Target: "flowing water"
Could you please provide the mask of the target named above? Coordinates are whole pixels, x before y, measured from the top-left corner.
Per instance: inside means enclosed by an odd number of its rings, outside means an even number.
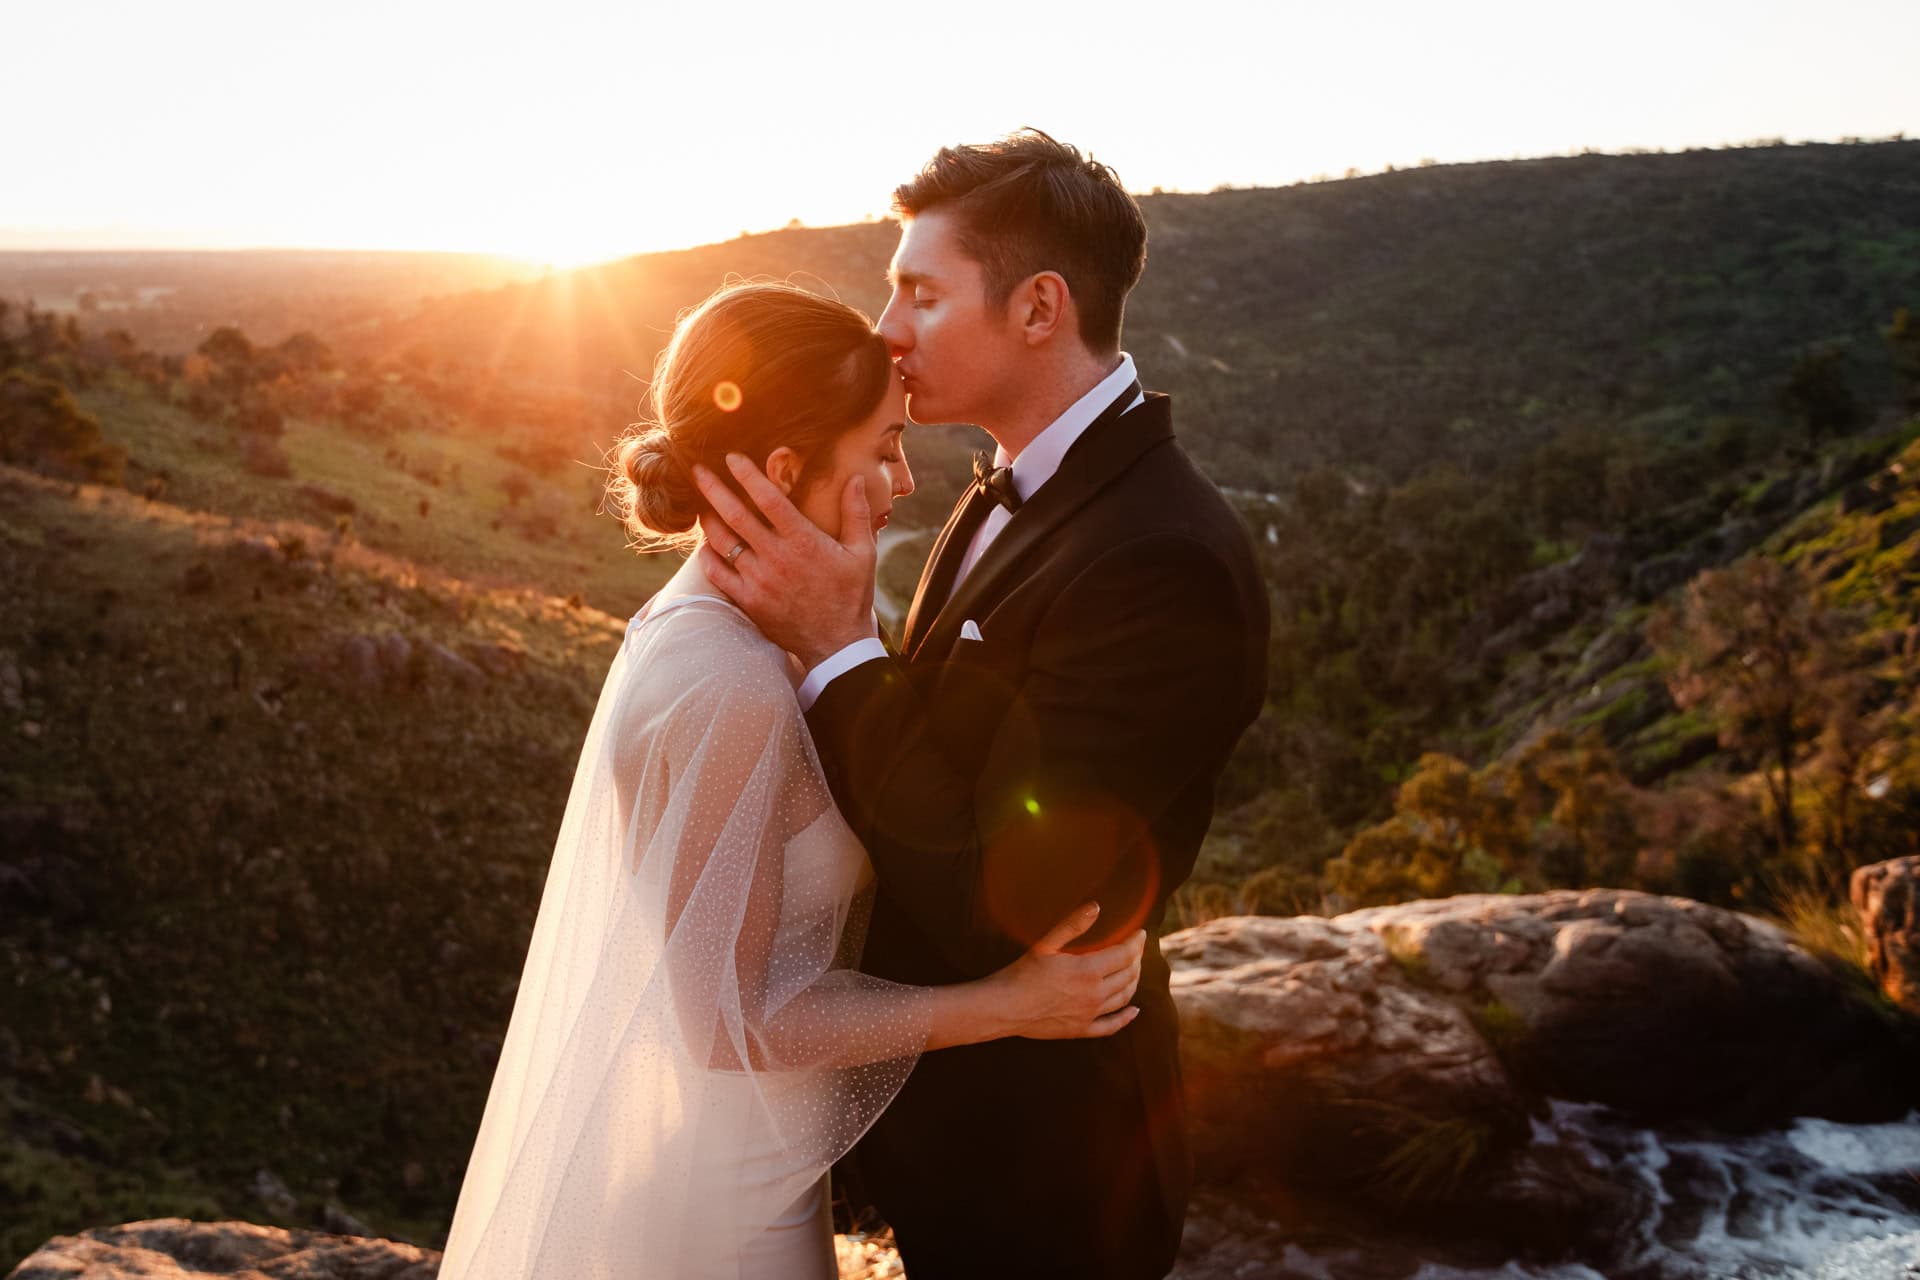
[[[1640,1192],[1637,1219],[1607,1257],[1552,1267],[1465,1270],[1429,1265],[1415,1272],[1415,1280],[1761,1280],[1895,1280],[1920,1276],[1920,1111],[1899,1122],[1861,1125],[1803,1118],[1784,1129],[1750,1136],[1705,1138],[1669,1134],[1628,1124],[1602,1107],[1555,1102],[1548,1122],[1535,1122],[1535,1142],[1565,1144],[1607,1167]]]
[[[1920,1280],[1920,1110],[1892,1124],[1850,1124],[1804,1118],[1783,1129],[1745,1137],[1687,1135],[1639,1127],[1601,1106],[1554,1101],[1547,1120],[1535,1122],[1533,1140],[1577,1152],[1636,1192],[1628,1224],[1597,1256],[1552,1265],[1452,1266],[1419,1259],[1436,1252],[1407,1239],[1313,1245],[1273,1221],[1253,1231],[1246,1222],[1208,1231],[1189,1218],[1189,1247],[1200,1234],[1211,1242],[1185,1250],[1171,1280]],[[843,1237],[838,1238],[842,1280],[897,1280],[903,1269],[887,1238]]]

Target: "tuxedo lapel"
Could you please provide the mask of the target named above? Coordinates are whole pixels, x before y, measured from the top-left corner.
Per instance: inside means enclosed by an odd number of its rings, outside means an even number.
[[[928,558],[916,588],[902,632],[901,652],[911,656],[940,607],[939,602],[949,594],[954,575],[970,541],[970,533],[976,522],[969,519],[969,504],[975,500],[977,487],[970,485],[964,491],[941,531]],[[969,536],[958,535],[962,525],[968,529]]]
[[[1056,530],[1076,511],[1151,448],[1172,438],[1169,398],[1163,393],[1147,392],[1144,404],[1087,430],[1067,452],[1055,474],[1013,514],[944,606],[927,607],[917,592],[915,606],[926,632],[908,643],[905,650],[910,660],[946,655],[967,618],[1011,581],[1011,574],[1029,550]],[[952,555],[964,556],[965,542]],[[931,625],[923,620],[931,613]]]

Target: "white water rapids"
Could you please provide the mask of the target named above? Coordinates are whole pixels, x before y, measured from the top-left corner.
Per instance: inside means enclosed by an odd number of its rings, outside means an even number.
[[[1641,1192],[1634,1230],[1606,1257],[1542,1268],[1511,1264],[1496,1270],[1422,1266],[1411,1280],[1897,1280],[1920,1276],[1920,1111],[1892,1124],[1847,1124],[1803,1117],[1784,1129],[1749,1136],[1704,1138],[1664,1133],[1626,1123],[1603,1107],[1555,1101],[1548,1121],[1535,1123],[1535,1142],[1566,1144]],[[1341,1268],[1329,1257],[1326,1275],[1337,1276]]]

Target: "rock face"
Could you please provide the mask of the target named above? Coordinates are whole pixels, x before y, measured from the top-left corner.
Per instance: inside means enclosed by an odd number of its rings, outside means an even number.
[[[1862,918],[1865,929],[1871,971],[1885,992],[1900,1007],[1920,1015],[1920,856],[1896,859],[1855,869],[1850,884],[1850,899]]]
[[[433,1280],[440,1268],[441,1254],[396,1241],[258,1225],[242,1222],[198,1222],[177,1218],[162,1218],[92,1229],[77,1235],[55,1237],[19,1264],[7,1280],[109,1280],[136,1276],[152,1280],[212,1275],[244,1280]]]
[[[1321,917],[1221,919],[1163,938],[1183,1033],[1182,1056],[1199,1183],[1175,1280],[1271,1275],[1407,1276],[1435,1257],[1460,1266],[1501,1267],[1517,1253],[1530,1260],[1610,1256],[1609,1243],[1630,1237],[1653,1193],[1587,1149],[1553,1140],[1544,1099],[1602,1103],[1645,1122],[1761,1129],[1804,1115],[1847,1121],[1897,1120],[1920,1103],[1920,1021],[1900,1018],[1764,920],[1682,899],[1611,889],[1525,895],[1467,895]],[[440,1255],[407,1244],[318,1231],[161,1219],[54,1238],[9,1278],[224,1275],[429,1280]],[[1853,887],[1888,972],[1913,992],[1917,858],[1860,872]],[[842,1275],[897,1275],[888,1241],[840,1238]],[[1352,1256],[1333,1270],[1313,1259]]]
[[[1330,919],[1245,917],[1218,920],[1163,938],[1182,1024],[1182,1054],[1201,1178],[1222,1181],[1258,1170],[1311,1186],[1398,1168],[1409,1191],[1450,1161],[1472,1164],[1524,1145],[1529,1111],[1544,1097],[1604,1103],[1651,1122],[1680,1121],[1753,1129],[1805,1114],[1852,1121],[1898,1118],[1920,1101],[1920,1072],[1911,1043],[1828,969],[1766,921],[1688,900],[1623,890],[1582,890],[1529,895],[1470,895],[1356,911]]]
[[[1268,1174],[1287,1179],[1350,1176],[1375,1167],[1403,1136],[1395,1116],[1459,1117],[1493,1126],[1513,1139],[1525,1131],[1524,1115],[1504,1067],[1461,1005],[1417,986],[1403,972],[1383,935],[1343,917],[1242,917],[1213,921],[1162,939],[1181,1020],[1183,1069],[1201,1177],[1223,1182],[1248,1174]]]

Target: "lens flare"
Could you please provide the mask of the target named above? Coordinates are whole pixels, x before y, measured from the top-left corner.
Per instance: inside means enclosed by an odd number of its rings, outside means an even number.
[[[716,406],[723,412],[730,413],[735,411],[742,405],[743,395],[738,385],[731,381],[721,381],[713,388],[713,399]]]
[[[1011,812],[983,849],[982,905],[994,925],[1022,943],[1034,943],[1089,895],[1102,905],[1096,926],[1069,948],[1079,950],[1116,939],[1145,924],[1160,891],[1160,857],[1148,823],[1117,797],[1092,794],[1044,799],[1030,791],[1012,798]]]

